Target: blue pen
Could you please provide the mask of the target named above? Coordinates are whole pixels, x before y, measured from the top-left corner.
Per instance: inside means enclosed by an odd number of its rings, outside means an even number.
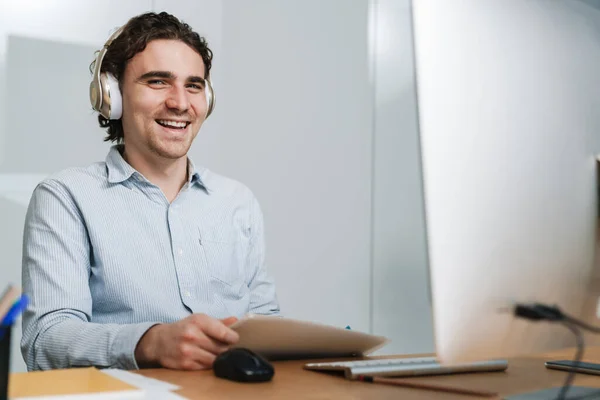
[[[6,314],[0,323],[0,326],[5,326],[3,327],[11,326],[14,322],[19,316],[26,308],[28,304],[28,297],[23,294],[13,305],[10,309]]]
[[[10,329],[15,321],[19,316],[26,308],[28,304],[28,298],[26,295],[22,294],[20,298],[16,301],[4,317],[0,323],[0,342],[4,337],[7,330]]]

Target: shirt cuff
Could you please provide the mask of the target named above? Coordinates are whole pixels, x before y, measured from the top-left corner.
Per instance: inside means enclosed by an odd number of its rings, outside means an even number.
[[[119,331],[113,341],[110,352],[112,360],[111,364],[116,368],[127,370],[138,370],[139,367],[135,358],[135,351],[138,343],[143,335],[152,327],[159,324],[159,322],[148,322],[138,324],[124,325]]]

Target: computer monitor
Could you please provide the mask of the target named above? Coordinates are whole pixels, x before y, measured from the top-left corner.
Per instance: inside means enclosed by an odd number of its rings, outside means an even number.
[[[594,265],[597,213],[596,151],[600,136],[600,72],[581,57],[600,60],[596,38],[587,37],[593,32],[578,28],[577,13],[565,9],[580,7],[550,2],[539,2],[539,8],[526,6],[525,2],[469,2],[469,6],[452,2],[419,1],[413,3],[418,96],[426,222],[436,352],[442,363],[450,363],[517,356],[576,345],[572,333],[562,325],[516,318],[510,308],[515,303],[537,302],[557,306],[575,317],[593,318],[594,312],[584,314]]]

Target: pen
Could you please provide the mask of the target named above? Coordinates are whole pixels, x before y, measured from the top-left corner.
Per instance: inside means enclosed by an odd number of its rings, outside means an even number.
[[[7,330],[11,328],[14,322],[22,312],[26,309],[28,302],[27,296],[23,294],[19,299],[15,301],[0,323],[0,341],[3,340]]]
[[[359,381],[374,383],[381,383],[394,385],[412,388],[433,390],[438,391],[446,392],[469,395],[485,397],[494,397],[498,398],[498,393],[482,390],[477,390],[429,383],[421,382],[407,381],[399,379],[376,377],[362,375],[358,377]]]
[[[11,326],[18,317],[26,308],[28,304],[28,297],[23,294],[12,306],[6,314],[0,323],[1,326]]]

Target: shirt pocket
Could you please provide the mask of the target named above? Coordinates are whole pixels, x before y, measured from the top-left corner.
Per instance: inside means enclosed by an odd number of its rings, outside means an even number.
[[[205,255],[209,273],[212,278],[225,286],[234,289],[237,293],[244,283],[244,278],[243,267],[244,261],[242,243],[236,231],[229,227],[220,227],[198,227],[199,241]]]

